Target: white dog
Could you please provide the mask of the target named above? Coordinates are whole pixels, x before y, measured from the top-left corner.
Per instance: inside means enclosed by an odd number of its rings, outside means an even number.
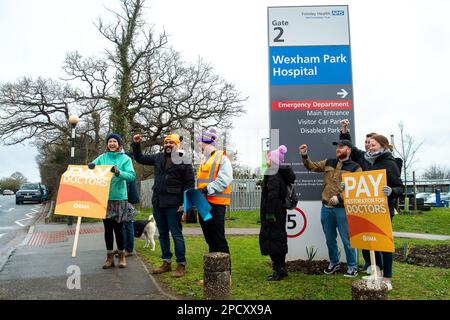
[[[154,238],[156,230],[156,224],[153,215],[150,215],[148,219],[148,222],[145,227],[143,231],[143,236],[145,237],[146,241],[144,248],[147,248],[151,242],[152,246],[152,251],[155,251],[155,242]]]

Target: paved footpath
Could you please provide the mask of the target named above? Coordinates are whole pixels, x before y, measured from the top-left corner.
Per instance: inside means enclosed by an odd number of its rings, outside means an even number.
[[[76,258],[71,257],[76,223],[70,227],[64,224],[46,224],[38,221],[30,230],[27,237],[22,243],[12,254],[0,272],[0,300],[28,300],[32,299],[57,300],[107,300],[111,299],[130,300],[167,300],[175,298],[164,292],[160,287],[139,258],[135,256],[127,258],[127,268],[121,269],[117,267],[105,270],[101,269],[106,257],[103,229],[103,224],[82,224]],[[73,277],[79,269],[81,289],[72,288],[77,284]]]

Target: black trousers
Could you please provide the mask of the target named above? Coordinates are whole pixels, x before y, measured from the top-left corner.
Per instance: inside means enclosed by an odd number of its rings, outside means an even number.
[[[105,230],[104,235],[105,239],[106,247],[108,251],[112,251],[114,246],[113,247],[114,241],[114,233],[116,239],[117,249],[121,252],[124,248],[123,233],[123,222],[119,223],[116,221],[112,219],[106,218],[107,219],[103,219],[104,228]]]
[[[226,206],[213,204],[209,203],[212,207],[211,212],[212,218],[206,221],[199,215],[199,221],[206,241],[209,247],[209,252],[217,252],[230,253],[227,241],[225,237],[225,216]]]
[[[286,254],[277,255],[271,254],[270,253],[270,257],[273,263],[273,270],[275,271],[279,271],[280,269],[284,269],[286,265],[285,262]]]

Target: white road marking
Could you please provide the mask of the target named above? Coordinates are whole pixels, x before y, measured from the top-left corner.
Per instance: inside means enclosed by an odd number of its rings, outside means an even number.
[[[0,233],[0,239],[4,234],[3,232],[1,235]]]
[[[4,212],[10,212],[16,208],[9,208],[9,209]]]
[[[31,219],[35,216],[30,213],[28,213],[25,215],[29,218],[26,218],[15,221],[15,223],[22,227],[26,226],[21,223],[19,222],[22,221]]]
[[[17,229],[17,227],[12,227],[14,226],[10,227],[0,227],[0,230],[10,230]]]

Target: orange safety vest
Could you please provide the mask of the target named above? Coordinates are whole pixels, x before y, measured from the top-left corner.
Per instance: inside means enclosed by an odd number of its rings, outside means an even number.
[[[204,187],[209,183],[217,179],[220,163],[223,155],[223,151],[216,151],[213,156],[210,156],[206,163],[201,163],[198,169],[197,176],[197,189],[200,189]],[[224,205],[230,205],[231,201],[231,183],[223,192],[219,193],[215,193],[206,197],[208,202],[213,204]]]

